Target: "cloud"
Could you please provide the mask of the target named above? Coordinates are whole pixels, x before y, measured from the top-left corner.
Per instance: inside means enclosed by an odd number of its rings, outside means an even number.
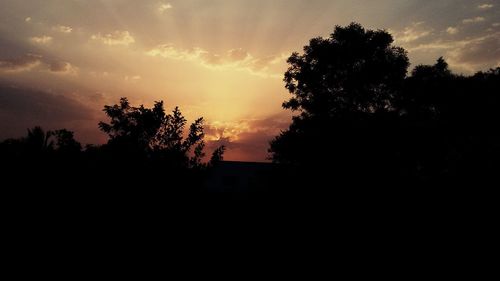
[[[495,32],[497,33],[454,41],[447,41],[439,40],[432,42],[418,45],[407,49],[412,52],[422,52],[439,51],[443,53],[452,67],[455,67],[467,72],[473,72],[487,68],[500,66],[500,32]]]
[[[247,71],[254,75],[265,77],[277,77],[282,78],[281,69],[276,73],[270,69],[273,66],[278,66],[285,63],[285,55],[271,56],[260,58],[255,57],[243,49],[239,48],[229,50],[221,54],[212,53],[201,48],[182,49],[176,47],[172,44],[161,44],[145,53],[148,55],[155,57],[160,57],[169,59],[189,61],[198,63],[208,68],[221,70],[226,69],[238,70],[243,71]]]
[[[26,17],[25,20],[25,22],[30,23],[32,20],[32,18],[30,17]]]
[[[496,33],[491,35],[485,36],[474,40],[466,41],[456,48],[451,50],[448,54],[450,57],[450,63],[458,65],[466,69],[470,69],[470,71],[474,71],[478,68],[489,67],[496,67],[500,66],[500,33]]]
[[[413,23],[402,31],[400,32],[394,32],[394,36],[398,42],[403,43],[408,43],[412,42],[417,41],[428,36],[432,34],[433,30],[434,29],[429,29],[424,27],[424,22],[416,22],[418,23]]]
[[[34,43],[43,45],[47,45],[51,43],[52,43],[53,39],[51,36],[43,35],[44,36],[32,37],[31,36],[30,41]]]
[[[16,73],[34,70],[35,69],[41,71],[48,71],[54,73],[61,74],[65,74],[76,75],[79,69],[68,62],[57,60],[49,60],[40,55],[34,54],[27,54],[22,56],[14,58],[4,59],[0,59],[0,71],[11,73]]]
[[[100,33],[92,35],[91,38],[93,40],[101,41],[103,44],[112,46],[116,45],[120,45],[127,46],[133,43],[135,43],[135,40],[133,36],[127,31],[118,31],[118,30],[111,33],[105,34],[103,35]]]
[[[68,62],[60,61],[53,61],[48,64],[48,70],[55,73],[63,74],[76,75],[78,71],[79,70]]]
[[[269,142],[277,136],[280,132],[288,127],[291,121],[291,117],[285,112],[262,118],[243,120],[236,122],[213,122],[207,125],[205,130],[207,143],[207,151],[210,151],[221,145],[226,146],[227,150],[224,156],[226,160],[232,160],[245,159],[248,161],[254,161],[259,162],[266,161],[268,157],[267,151],[269,147]]]
[[[460,30],[456,27],[448,27],[446,30],[447,33],[451,35],[454,35],[458,33],[459,31]]]
[[[497,23],[492,23],[492,26],[495,27],[499,27],[500,26],[500,22],[495,22]]]
[[[499,33],[494,33],[496,34],[491,34],[472,38],[462,39],[464,40],[449,41],[437,40],[429,43],[421,44],[408,48],[408,51],[412,52],[419,51],[441,50],[454,49],[460,48],[472,44],[476,44],[484,41],[491,38],[496,38],[496,40],[499,40]]]
[[[88,73],[93,77],[97,78],[108,77],[110,76],[110,73],[106,71],[100,72],[92,71]]]
[[[74,29],[68,26],[60,25],[56,25],[58,26],[54,26],[53,25],[52,30],[55,31],[68,34],[72,32],[73,30]]]
[[[195,60],[199,58],[208,53],[201,48],[183,49],[176,48],[173,44],[163,44],[159,45],[146,53],[147,55],[152,56],[157,56],[165,58],[173,59],[178,60]]]
[[[160,3],[157,9],[157,11],[161,14],[165,13],[168,10],[173,8],[173,6],[169,3]]]
[[[479,17],[464,19],[462,22],[465,24],[471,24],[475,23],[484,22],[486,18],[482,17],[477,16]]]
[[[79,102],[66,96],[50,93],[45,91],[0,83],[0,128],[0,138],[18,137],[26,134],[26,129],[38,125],[40,125],[47,129],[56,129],[66,127],[71,130],[75,122],[84,121],[91,122],[94,113],[91,109]]]
[[[41,62],[42,56],[33,54],[27,54],[20,57],[8,59],[0,59],[0,71],[9,72],[19,72],[28,71],[39,65]]]
[[[233,49],[228,51],[228,58],[229,58],[234,61],[241,61],[247,59],[250,55],[250,54],[241,48],[237,48],[239,49]]]
[[[492,4],[482,4],[477,6],[479,7],[477,8],[484,10],[493,8],[495,6]]]
[[[133,76],[125,76],[124,79],[126,82],[130,82],[134,83],[137,82],[143,78],[139,75],[135,75]]]

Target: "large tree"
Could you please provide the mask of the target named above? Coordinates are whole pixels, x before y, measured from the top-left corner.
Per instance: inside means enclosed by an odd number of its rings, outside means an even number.
[[[275,162],[286,163],[302,163],[310,161],[317,161],[322,157],[330,158],[335,150],[344,149],[340,147],[332,147],[334,137],[338,142],[342,136],[341,127],[346,124],[361,120],[368,114],[394,111],[395,97],[403,85],[409,63],[405,50],[392,45],[393,39],[389,33],[383,30],[366,30],[355,22],[345,27],[337,26],[329,38],[314,38],[304,48],[304,54],[294,53],[288,60],[289,68],[284,77],[286,87],[292,96],[282,107],[299,113],[294,119],[289,129],[272,141],[270,151]]]
[[[500,121],[498,110],[500,106],[500,68],[467,76],[453,74],[442,57],[433,65],[418,65],[407,77],[408,59],[402,48],[392,46],[393,37],[385,31],[366,30],[355,22],[345,27],[337,26],[330,38],[313,38],[302,54],[294,53],[288,60],[290,66],[285,76],[286,87],[293,96],[282,106],[297,113],[288,129],[271,141],[270,151],[273,161],[300,167],[294,175],[304,179],[318,179],[326,183],[325,178],[338,177],[349,183],[361,183],[367,185],[396,183],[443,183],[485,180],[498,173],[500,168],[497,162],[500,152],[498,125]],[[321,169],[329,171],[316,172]]]

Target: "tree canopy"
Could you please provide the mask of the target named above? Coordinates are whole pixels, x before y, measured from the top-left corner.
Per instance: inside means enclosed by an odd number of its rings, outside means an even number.
[[[386,30],[366,30],[356,22],[344,27],[337,26],[329,38],[313,38],[305,48],[303,54],[293,53],[288,60],[289,67],[284,76],[285,86],[292,96],[282,107],[296,113],[289,128],[271,141],[269,150],[273,162],[303,167],[302,171],[325,170],[332,171],[323,175],[367,183],[403,180],[413,183],[457,179],[465,175],[470,179],[479,177],[479,172],[484,174],[497,168],[493,155],[499,155],[497,126],[500,120],[497,113],[500,106],[500,68],[467,76],[453,74],[444,58],[439,58],[434,65],[419,65],[408,75],[409,61],[405,50],[393,45],[393,38]],[[315,176],[324,172],[315,172]]]
[[[170,114],[166,114],[162,101],[155,102],[153,108],[147,108],[142,105],[138,107],[131,106],[127,98],[121,98],[120,103],[111,106],[107,105],[103,110],[110,119],[110,123],[100,122],[99,128],[109,136],[107,147],[119,155],[123,153],[128,157],[139,157],[152,159],[173,166],[191,168],[201,167],[205,165],[202,161],[205,155],[204,150],[205,145],[203,127],[203,118],[196,119],[189,127],[188,134],[184,134],[187,122],[177,106]],[[221,161],[224,147],[220,147],[214,151],[211,163]]]
[[[300,111],[303,117],[314,117],[325,118],[356,111],[363,112],[371,112],[381,110],[386,110],[392,106],[392,100],[394,96],[401,87],[406,76],[409,63],[405,50],[399,47],[392,46],[393,40],[392,36],[384,30],[366,30],[359,24],[353,23],[346,27],[337,26],[329,38],[315,38],[310,41],[309,45],[304,47],[304,54],[293,53],[287,62],[290,66],[285,74],[286,87],[292,95],[291,99],[283,104],[283,108]]]
[[[203,191],[203,182],[208,171],[223,159],[225,146],[217,147],[207,162],[204,151],[205,146],[204,137],[203,118],[199,118],[189,125],[177,106],[171,113],[166,114],[162,101],[157,102],[150,108],[143,106],[135,107],[130,104],[127,98],[121,98],[119,104],[105,105],[103,111],[110,120],[99,123],[99,128],[109,136],[108,143],[101,145],[87,145],[83,151],[82,146],[76,139],[73,132],[66,129],[44,131],[40,126],[29,129],[26,137],[0,142],[0,155],[5,171],[11,171],[13,176],[17,171],[28,175],[38,183],[49,182],[54,186],[64,188],[75,183],[90,188],[105,187],[98,190],[96,194],[116,194],[115,190],[120,190],[120,194],[127,190],[136,190],[143,187],[145,192],[184,194],[199,193]]]
[[[334,145],[335,141],[340,142],[350,142],[345,138],[352,133],[360,133],[359,129],[353,131],[354,123],[365,119],[368,114],[394,112],[397,95],[403,86],[409,64],[409,60],[404,49],[392,45],[394,39],[388,32],[381,30],[366,30],[359,24],[353,23],[345,27],[337,26],[329,38],[313,38],[305,48],[303,54],[293,53],[288,60],[289,67],[284,76],[285,86],[292,96],[282,107],[300,113],[294,117],[290,128],[271,142],[270,151],[275,162],[284,163],[297,163],[314,162],[330,160],[339,148]],[[338,142],[336,146],[343,146]],[[364,125],[358,122],[358,126]]]

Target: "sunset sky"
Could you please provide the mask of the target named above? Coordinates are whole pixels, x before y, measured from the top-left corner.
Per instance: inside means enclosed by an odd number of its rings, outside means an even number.
[[[168,111],[178,105],[189,120],[201,116],[205,117],[207,138],[210,144],[221,143],[228,145],[226,160],[264,161],[269,140],[289,125],[291,114],[281,109],[281,103],[288,97],[282,79],[287,67],[286,58],[294,51],[301,51],[311,38],[330,35],[335,25],[346,25],[355,20],[370,29],[386,29],[396,37],[396,44],[408,50],[412,65],[432,63],[443,55],[455,72],[468,74],[500,65],[500,0],[199,0],[0,0],[0,139],[25,135],[26,128],[40,125],[48,129],[66,128],[75,131],[77,139],[84,143],[104,143],[107,137],[98,131],[97,122],[105,118],[101,110],[105,104],[114,104],[124,95],[135,105],[152,105],[154,101],[164,100]]]

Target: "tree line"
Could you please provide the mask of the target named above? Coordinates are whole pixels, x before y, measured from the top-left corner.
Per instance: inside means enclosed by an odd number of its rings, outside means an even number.
[[[344,27],[337,26],[329,38],[313,38],[302,54],[294,53],[288,60],[289,67],[284,76],[285,85],[291,95],[290,99],[283,103],[283,107],[295,113],[291,125],[271,142],[269,151],[274,162],[290,166],[297,172],[291,174],[292,182],[302,181],[301,186],[319,186],[323,187],[360,185],[364,187],[389,186],[404,188],[411,186],[426,187],[432,185],[446,186],[461,183],[469,187],[497,181],[496,176],[500,171],[500,67],[469,76],[453,74],[445,60],[442,56],[432,65],[418,65],[409,73],[409,60],[405,49],[393,45],[393,38],[386,30],[366,30],[356,22]]]
[[[444,58],[439,58],[434,65],[418,65],[409,73],[410,63],[405,49],[393,45],[393,37],[386,30],[368,30],[355,22],[345,27],[336,26],[329,38],[313,38],[301,53],[293,53],[287,60],[289,67],[284,76],[285,85],[292,97],[283,103],[283,108],[295,112],[290,126],[269,142],[269,158],[280,167],[269,182],[300,190],[326,190],[348,186],[420,186],[466,183],[472,185],[489,181],[499,172],[500,146],[499,122],[500,94],[500,67],[468,76],[453,74]],[[88,145],[83,149],[70,130],[44,131],[40,126],[29,130],[25,138],[4,140],[0,145],[0,153],[3,163],[15,170],[43,171],[47,175],[78,175],[76,167],[83,167],[86,174],[105,176],[107,184],[136,182],[140,186],[149,181],[152,185],[161,176],[167,177],[165,184],[179,188],[198,179],[223,158],[225,147],[221,146],[213,151],[209,161],[205,163],[203,117],[188,125],[178,107],[167,115],[163,102],[156,102],[152,108],[132,106],[125,97],[118,104],[104,106],[109,122],[99,122],[99,129],[108,135],[109,141],[101,146]]]
[[[17,139],[9,139],[0,143],[0,154],[2,158],[2,167],[5,174],[18,175],[33,175],[38,181],[47,180],[60,187],[74,185],[76,180],[80,180],[89,186],[106,185],[112,188],[117,188],[143,185],[153,187],[161,182],[161,177],[165,177],[164,184],[180,191],[181,185],[190,186],[200,186],[203,175],[212,167],[223,160],[224,146],[220,146],[213,151],[209,161],[205,161],[204,121],[201,117],[188,126],[187,121],[178,107],[167,115],[162,101],[156,102],[152,108],[132,106],[127,98],[121,98],[118,104],[105,106],[103,110],[110,121],[97,124],[100,130],[108,135],[108,142],[103,145],[88,145],[84,148],[74,137],[74,133],[65,129],[45,132],[39,125],[29,130],[27,136]]]

